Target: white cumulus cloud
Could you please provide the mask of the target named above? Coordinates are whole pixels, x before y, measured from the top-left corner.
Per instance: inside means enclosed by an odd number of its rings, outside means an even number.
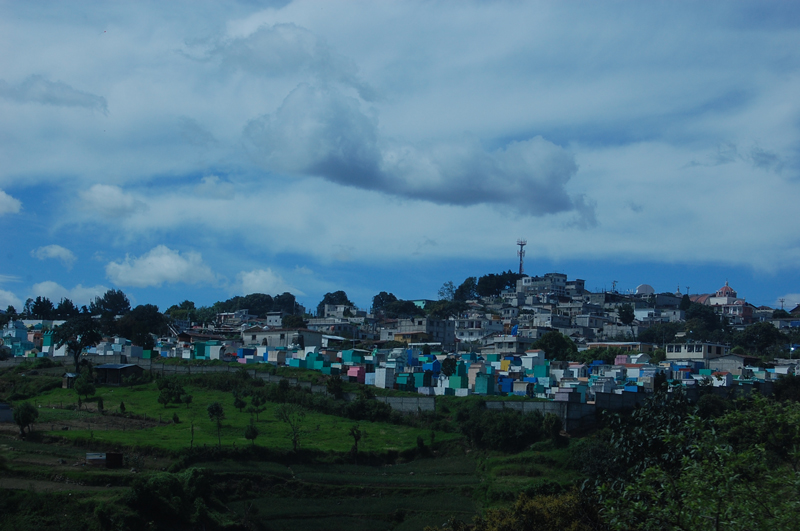
[[[0,290],[0,309],[4,310],[9,306],[14,306],[17,311],[21,311],[23,303],[16,295],[11,292],[3,290]]]
[[[127,255],[123,262],[111,262],[106,265],[106,275],[115,285],[141,287],[160,286],[164,283],[176,283],[180,282],[189,284],[210,283],[215,282],[215,275],[208,266],[203,263],[201,254],[193,251],[189,251],[182,254],[163,245],[159,245],[138,258]]]
[[[2,190],[0,190],[0,216],[6,214],[11,214],[18,213],[21,208],[21,202],[17,199],[9,195]]]
[[[63,298],[69,299],[78,306],[83,305],[88,305],[94,298],[102,296],[109,288],[103,285],[89,286],[77,285],[73,288],[69,289],[53,281],[45,281],[33,285],[31,289],[31,297],[35,297],[39,296],[49,298],[55,305]]]
[[[96,184],[87,190],[81,192],[80,197],[83,202],[84,209],[95,212],[103,217],[109,218],[124,217],[139,211],[147,210],[147,205],[130,194],[115,185]]]
[[[237,276],[237,282],[236,289],[244,295],[254,293],[277,294],[289,292],[297,296],[302,296],[306,294],[290,285],[277,273],[270,268],[247,271],[240,272]]]
[[[38,260],[53,259],[61,260],[66,267],[71,268],[77,259],[71,251],[59,245],[53,245],[43,246],[31,251],[31,256],[40,259]]]

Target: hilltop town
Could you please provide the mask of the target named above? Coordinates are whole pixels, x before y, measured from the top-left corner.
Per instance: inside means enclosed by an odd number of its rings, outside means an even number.
[[[438,300],[401,300],[386,291],[375,296],[369,311],[354,306],[343,291],[326,294],[313,313],[309,313],[287,293],[273,297],[258,293],[197,309],[189,300],[160,314],[152,304],[131,309],[124,293],[112,289],[83,312],[92,313],[98,340],[74,352],[59,327],[66,322],[82,315],[73,304],[62,300],[57,307],[42,297],[29,302],[23,315],[15,317],[9,307],[3,332],[4,349],[11,361],[39,357],[67,360],[76,357],[102,364],[106,361],[149,367],[158,360],[258,364],[314,370],[326,376],[375,387],[416,393],[422,396],[514,395],[562,402],[592,404],[603,394],[651,393],[661,380],[692,389],[697,386],[763,388],[778,376],[795,372],[794,348],[800,341],[800,306],[789,311],[751,305],[726,283],[710,294],[658,293],[649,285],[640,285],[634,293],[589,292],[584,281],[556,272],[533,277],[509,271],[442,285]]]

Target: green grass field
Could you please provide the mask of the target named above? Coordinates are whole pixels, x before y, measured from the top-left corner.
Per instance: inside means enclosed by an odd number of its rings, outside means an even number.
[[[97,443],[105,442],[117,446],[143,446],[174,452],[190,446],[194,424],[194,446],[210,446],[219,444],[216,424],[209,419],[206,407],[213,402],[222,403],[225,415],[219,435],[222,446],[239,446],[252,444],[244,436],[244,429],[250,423],[251,414],[233,408],[233,394],[185,385],[186,392],[194,396],[190,406],[170,404],[166,408],[157,402],[158,392],[155,383],[130,387],[99,387],[88,407],[95,407],[97,397],[102,397],[106,412],[119,413],[120,403],[124,402],[126,414],[162,423],[152,427],[145,427],[145,421],[138,426],[135,420],[129,422],[130,429],[117,429],[96,412],[58,409],[68,404],[77,404],[77,395],[73,390],[55,389],[44,393],[28,401],[39,407],[40,416],[37,420],[37,429],[68,439],[85,439],[91,437]],[[354,443],[348,432],[356,421],[306,410],[300,447],[311,450],[341,452],[348,452]],[[359,450],[367,452],[399,451],[415,447],[418,435],[427,440],[430,431],[387,423],[358,422],[364,435],[359,444]],[[289,427],[276,419],[275,412],[278,404],[268,402],[255,424],[260,432],[255,445],[288,450],[292,448]],[[63,432],[58,423],[69,420],[79,422],[69,430]],[[437,441],[446,441],[459,437],[455,434],[442,433],[436,435]],[[180,422],[176,424],[172,422],[173,414],[178,415]]]
[[[566,488],[580,482],[581,476],[575,471],[570,448],[555,448],[547,440],[517,454],[471,450],[459,432],[436,431],[434,445],[430,429],[386,422],[358,422],[363,434],[357,459],[350,451],[354,442],[349,430],[357,421],[307,410],[302,426],[299,454],[293,454],[288,426],[276,418],[275,411],[279,404],[267,402],[256,423],[260,433],[254,444],[263,451],[249,452],[251,442],[243,436],[252,415],[234,408],[234,394],[192,385],[192,379],[181,378],[185,392],[193,396],[192,404],[159,405],[157,384],[151,383],[125,387],[97,387],[96,394],[78,409],[76,391],[52,387],[52,376],[43,374],[11,380],[18,386],[36,392],[27,400],[39,413],[33,436],[21,441],[11,430],[0,436],[0,498],[11,489],[28,489],[43,493],[73,493],[81,498],[90,531],[101,527],[92,518],[93,503],[120,504],[135,482],[191,467],[205,468],[213,475],[216,495],[224,502],[225,517],[255,530],[300,530],[304,529],[421,531],[426,526],[438,527],[454,516],[468,523],[482,508],[509,504],[519,493]],[[86,453],[120,450],[125,454],[125,468],[115,470],[99,469],[82,464]],[[453,418],[459,410],[477,405],[478,397],[463,399],[446,397],[436,406]],[[206,407],[213,402],[221,403],[226,414],[219,435],[222,451],[215,450],[219,444],[216,424],[209,419]],[[105,414],[97,411],[98,398],[102,398]],[[443,426],[452,421],[440,418],[434,422]],[[187,455],[190,445],[200,452]],[[125,415],[120,412],[120,403],[125,402]],[[421,437],[425,448],[417,449]]]

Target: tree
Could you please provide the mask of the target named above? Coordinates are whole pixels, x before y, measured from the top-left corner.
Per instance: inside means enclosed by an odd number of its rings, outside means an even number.
[[[55,309],[55,318],[65,320],[78,316],[80,314],[80,310],[78,308],[70,299],[66,298],[62,298],[58,304]]]
[[[349,430],[349,435],[354,439],[354,444],[352,450],[356,464],[357,464],[358,449],[358,445],[363,435],[362,431],[357,423],[356,425],[351,426]]]
[[[80,372],[79,362],[81,354],[84,349],[95,345],[103,339],[99,331],[99,324],[88,314],[81,314],[76,317],[71,318],[55,330],[54,336],[56,344],[56,349],[66,345],[68,351],[72,354],[74,361],[76,372]]]
[[[265,408],[259,407],[264,403],[264,399],[258,394],[254,394],[251,400],[251,404],[247,407],[246,411],[252,415],[255,415],[257,422],[258,420],[258,416],[261,412],[265,411]]]
[[[383,313],[384,317],[391,318],[409,318],[420,315],[425,315],[425,310],[414,303],[414,302],[406,300],[399,300],[388,303],[384,308]]]
[[[217,312],[213,307],[209,307],[203,306],[198,309],[195,314],[195,319],[200,323],[205,324],[212,323],[216,320],[216,316]]]
[[[724,323],[711,307],[702,304],[692,303],[685,313],[686,321],[684,326],[685,332],[691,332],[692,338],[697,341],[704,341],[714,339],[714,333],[723,331]]]
[[[781,347],[785,345],[789,342],[788,338],[769,322],[759,322],[750,325],[734,336],[734,341],[737,346],[741,346],[753,353],[762,356],[775,347]]]
[[[95,315],[109,314],[113,316],[123,315],[127,313],[131,310],[130,302],[127,296],[120,290],[110,289],[101,297],[96,297],[90,304],[90,312]]]
[[[255,440],[259,435],[259,431],[253,422],[251,417],[251,423],[245,428],[244,435],[245,439],[251,440],[251,445],[254,446]]]
[[[304,320],[301,316],[295,315],[287,315],[282,318],[282,327],[289,329],[295,329],[304,328],[307,326],[308,322]]]
[[[185,394],[180,397],[181,402],[185,404],[187,408],[188,409],[193,400],[193,395],[187,394]]]
[[[281,311],[288,314],[297,314],[298,310],[295,296],[289,292],[285,292],[274,297],[273,302],[273,311]]]
[[[146,350],[151,350],[155,345],[154,341],[151,334],[158,336],[165,334],[169,331],[165,315],[160,312],[157,306],[150,304],[138,306],[118,320],[116,326],[119,334],[131,340],[132,344],[140,346]]]
[[[489,274],[478,278],[477,285],[477,294],[482,297],[496,297],[500,296],[503,290],[516,288],[516,283],[523,275],[508,270],[507,272],[496,274]]]
[[[478,298],[477,285],[477,277],[468,277],[458,288],[454,291],[452,300],[462,302],[464,302]]]
[[[34,299],[28,298],[25,303],[23,308],[22,317],[24,319],[30,319],[33,314],[32,306],[33,308]]]
[[[31,424],[33,424],[38,417],[39,414],[37,409],[29,403],[25,402],[18,405],[14,410],[13,418],[15,423],[20,427],[20,435],[24,437],[25,435],[25,428],[28,428],[28,433],[31,433]]]
[[[632,324],[635,319],[635,314],[633,306],[630,304],[624,304],[618,308],[618,312],[619,318],[622,324],[627,326],[631,326],[631,336],[635,338]]]
[[[603,516],[612,529],[721,530],[772,530],[796,528],[796,508],[800,502],[797,478],[800,408],[795,402],[780,404],[754,394],[749,398],[737,400],[730,411],[715,419],[696,416],[681,393],[657,392],[626,420],[615,415],[610,424],[612,451],[606,477],[597,483],[597,493],[601,499]]]
[[[800,375],[790,375],[781,375],[773,385],[773,394],[776,400],[781,401],[792,400],[790,401],[800,402]]]
[[[682,324],[677,322],[672,323],[657,323],[644,330],[639,334],[638,339],[640,342],[651,343],[663,345],[674,342],[676,334],[682,330]]]
[[[161,378],[157,380],[157,388],[159,389],[160,393],[157,401],[166,408],[169,403],[180,403],[182,397],[186,394],[180,381],[176,377],[172,376],[172,377]]]
[[[393,294],[382,291],[373,297],[372,304],[372,310],[373,314],[382,314],[387,306],[389,304],[397,301],[399,299]]]
[[[457,363],[456,359],[451,357],[447,357],[442,361],[441,366],[441,371],[444,375],[449,377],[455,373],[457,367]]]
[[[340,376],[337,375],[330,378],[326,381],[326,389],[327,393],[336,399],[340,399],[343,397],[344,391],[343,381]]]
[[[216,423],[216,425],[218,432],[218,444],[221,449],[221,432],[222,420],[225,418],[223,406],[218,402],[212,402],[207,408],[207,412],[210,419],[211,420]]]
[[[427,309],[430,316],[437,319],[447,319],[451,317],[456,316],[466,311],[469,307],[462,301],[440,300],[429,305]]]
[[[170,306],[164,313],[174,319],[187,320],[191,320],[192,312],[196,310],[195,303],[189,300],[185,300],[177,305]]]
[[[238,409],[240,413],[241,413],[244,408],[247,405],[245,401],[237,394],[234,397],[234,408]]]
[[[89,379],[86,375],[82,375],[75,380],[73,388],[79,396],[83,396],[84,398],[88,398],[96,393],[96,389],[93,383]]]
[[[569,361],[577,352],[577,348],[574,342],[568,337],[557,331],[550,331],[545,334],[538,341],[534,343],[533,348],[544,350],[548,360]]]
[[[297,452],[299,442],[303,433],[302,428],[302,424],[305,418],[305,411],[299,405],[292,403],[285,403],[277,406],[275,413],[278,420],[288,425],[289,431],[287,437],[291,440],[294,452]]]
[[[685,311],[689,309],[692,303],[690,298],[688,294],[684,294],[682,298],[679,307],[680,310]]]
[[[446,281],[438,291],[438,297],[440,301],[453,301],[456,289],[455,284],[451,281]]]
[[[322,317],[324,314],[324,305],[338,305],[355,306],[348,298],[344,291],[338,290],[340,291],[326,293],[317,307],[317,313],[318,317]]]
[[[172,395],[170,389],[163,388],[157,398],[158,403],[162,404],[165,409],[172,399]]]
[[[31,310],[32,317],[39,319],[52,319],[55,315],[55,308],[52,302],[46,297],[37,296],[32,305]]]

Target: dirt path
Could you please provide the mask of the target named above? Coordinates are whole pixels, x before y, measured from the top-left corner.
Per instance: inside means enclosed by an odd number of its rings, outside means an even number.
[[[74,483],[57,482],[38,480],[34,480],[23,478],[0,477],[0,488],[4,489],[21,490],[30,490],[38,492],[71,491],[98,491],[107,490],[110,488],[104,487],[79,485]]]

